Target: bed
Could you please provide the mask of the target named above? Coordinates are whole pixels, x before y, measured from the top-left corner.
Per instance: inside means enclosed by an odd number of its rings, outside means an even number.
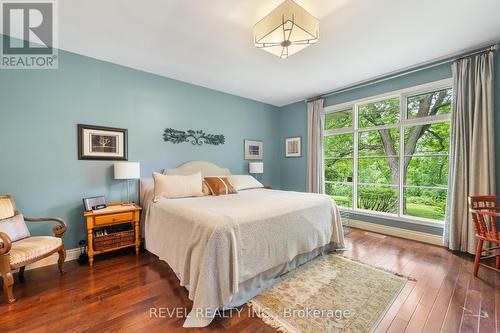
[[[189,293],[189,297],[193,302],[193,307],[185,322],[183,327],[204,327],[209,325],[218,310],[240,306],[272,284],[275,278],[320,255],[345,246],[339,212],[333,200],[325,195],[258,188],[239,191],[238,194],[174,199],[163,199],[153,202],[153,191],[152,180],[141,180],[141,203],[144,209],[143,222],[146,249],[168,263]],[[189,174],[200,171],[203,176],[222,176],[230,174],[229,170],[204,161],[191,161],[176,168],[163,170],[165,174]]]

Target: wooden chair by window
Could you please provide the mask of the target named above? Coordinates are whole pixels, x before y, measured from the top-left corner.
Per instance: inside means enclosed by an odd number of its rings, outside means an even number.
[[[9,196],[4,196],[0,195],[0,271],[3,281],[3,290],[7,302],[12,303],[15,301],[13,290],[14,281],[12,273],[13,270],[19,269],[19,280],[23,283],[25,266],[40,260],[57,252],[59,253],[58,265],[60,273],[63,274],[63,265],[66,255],[62,237],[67,228],[65,222],[59,218],[35,218],[25,217],[17,211],[14,199]],[[53,229],[54,237],[50,236],[30,236],[25,221],[32,222],[52,221],[59,223]]]
[[[479,267],[480,265],[487,268],[500,272],[500,234],[497,230],[496,217],[500,217],[500,207],[497,207],[496,200],[497,200],[496,196],[470,196],[469,201],[470,209],[476,233],[477,245],[473,270],[474,276],[477,276]],[[486,259],[496,257],[496,263],[495,267],[490,266],[482,263],[479,261]],[[484,249],[483,249],[484,242],[488,242],[494,246]],[[483,251],[487,252],[487,256],[481,256]]]

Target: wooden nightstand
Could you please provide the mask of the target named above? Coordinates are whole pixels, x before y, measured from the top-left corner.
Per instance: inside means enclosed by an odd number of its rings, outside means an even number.
[[[135,247],[136,255],[139,255],[140,240],[139,236],[140,212],[142,208],[136,204],[130,205],[122,205],[122,203],[110,203],[106,209],[91,211],[85,211],[84,215],[87,225],[88,247],[89,265],[93,267],[93,259],[94,255],[112,251],[129,247]],[[107,235],[96,236],[96,233],[103,233],[106,230]],[[115,232],[112,232],[114,228]]]

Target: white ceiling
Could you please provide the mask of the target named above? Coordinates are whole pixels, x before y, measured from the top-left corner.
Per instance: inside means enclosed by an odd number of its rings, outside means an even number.
[[[282,0],[95,0],[59,0],[59,44],[62,49],[260,101],[281,106],[343,86],[489,42],[500,40],[500,0],[295,0],[320,20],[320,42],[284,60],[255,48],[252,42],[252,26],[260,19],[280,4]]]

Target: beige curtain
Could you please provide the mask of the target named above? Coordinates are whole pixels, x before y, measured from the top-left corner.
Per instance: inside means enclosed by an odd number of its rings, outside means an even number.
[[[495,194],[495,166],[493,116],[493,50],[478,55],[458,60],[452,65],[453,77],[453,105],[451,139],[451,156],[449,170],[449,186],[444,237],[445,246],[453,250],[475,253],[475,234],[468,207],[468,195],[480,195]]]
[[[323,174],[323,131],[322,116],[324,99],[319,99],[307,104],[308,120],[308,129],[307,172],[307,191],[315,193],[324,193]]]

